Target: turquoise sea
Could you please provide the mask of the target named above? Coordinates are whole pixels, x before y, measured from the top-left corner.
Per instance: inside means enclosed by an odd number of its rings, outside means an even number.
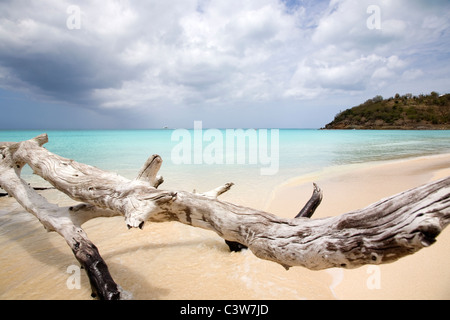
[[[256,203],[263,202],[272,188],[288,179],[304,175],[331,167],[359,163],[397,159],[450,152],[450,130],[412,131],[383,131],[291,129],[245,129],[240,132],[246,134],[244,149],[239,149],[238,138],[233,141],[227,135],[227,130],[179,130],[167,129],[163,130],[100,130],[46,131],[50,140],[45,146],[50,152],[106,170],[116,172],[128,178],[133,178],[149,156],[159,154],[164,160],[160,173],[166,179],[161,188],[206,191],[228,182],[234,182],[236,194],[252,195]],[[0,141],[23,141],[45,132],[43,131],[26,130],[22,131],[0,131]],[[33,176],[30,169],[26,168],[23,172],[23,177],[35,184],[39,184],[40,179]],[[271,174],[264,174],[262,169],[271,167]],[[183,156],[187,157],[188,161],[180,161]],[[239,201],[239,195],[232,199]],[[231,142],[233,148],[227,148]]]

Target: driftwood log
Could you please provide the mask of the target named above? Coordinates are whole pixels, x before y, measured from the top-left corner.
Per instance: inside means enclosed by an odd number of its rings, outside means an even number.
[[[113,173],[55,155],[42,147],[48,140],[48,135],[44,134],[23,142],[0,142],[0,185],[28,211],[37,217],[47,230],[57,232],[65,239],[77,259],[86,271],[91,284],[93,295],[101,299],[119,299],[123,290],[115,283],[98,251],[81,227],[84,222],[97,217],[124,216],[127,227],[144,228],[144,223],[174,221],[214,231],[227,242],[231,250],[250,249],[257,257],[279,263],[285,267],[300,266],[315,270],[337,267],[353,268],[368,264],[389,263],[431,245],[439,234],[450,222],[450,177],[394,195],[362,209],[334,217],[318,219],[310,219],[322,198],[322,192],[316,185],[310,200],[293,219],[280,218],[269,213],[221,201],[216,197],[230,189],[233,184],[229,183],[205,193],[192,193],[184,191],[168,191],[156,189],[164,181],[158,174],[163,159],[156,155],[151,156],[139,172],[136,179],[130,180]],[[72,207],[61,207],[50,203],[20,178],[21,169],[25,164],[60,191],[82,203]]]

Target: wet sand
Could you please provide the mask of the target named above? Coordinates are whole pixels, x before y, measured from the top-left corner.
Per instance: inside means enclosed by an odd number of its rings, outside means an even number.
[[[367,266],[351,270],[334,269],[319,271],[311,271],[297,266],[287,271],[277,264],[258,259],[248,250],[238,253],[230,253],[222,239],[212,232],[177,223],[147,224],[143,230],[136,229],[128,230],[122,217],[94,219],[83,226],[91,240],[96,244],[107,263],[115,281],[132,294],[132,299],[383,299],[450,299],[450,230],[444,230],[431,247],[391,264],[373,267]],[[312,191],[312,182],[317,182],[324,192],[324,200],[313,217],[322,217],[336,215],[366,206],[383,198],[420,185],[450,174],[450,155],[438,155],[428,157],[336,167],[293,179],[274,189],[266,210],[284,217],[293,217],[308,199]],[[82,269],[80,276],[80,289],[71,289],[67,282],[73,274],[67,272],[67,268],[78,264],[71,251],[61,237],[55,233],[47,233],[39,222],[19,206],[14,199],[2,197],[0,203],[0,299],[91,299],[88,280]],[[75,203],[55,190],[39,192],[54,202],[64,206]],[[222,198],[233,202],[233,189]]]

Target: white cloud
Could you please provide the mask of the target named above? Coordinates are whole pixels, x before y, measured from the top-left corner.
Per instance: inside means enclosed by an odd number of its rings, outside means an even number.
[[[423,71],[419,69],[411,69],[409,70],[405,70],[407,71],[403,72],[402,77],[404,80],[413,80],[418,79],[424,76],[425,75]]]
[[[333,101],[333,97],[376,90],[393,90],[399,79],[405,82],[425,76],[432,77],[435,71],[450,67],[445,61],[439,67],[428,57],[430,53],[442,55],[448,52],[449,24],[449,11],[447,2],[412,1],[362,0],[300,1],[262,0],[206,0],[140,1],[76,2],[81,10],[81,30],[68,30],[66,26],[67,6],[74,4],[70,1],[47,0],[39,2],[6,1],[0,5],[0,87],[11,89],[12,80],[30,92],[59,101],[87,105],[93,108],[119,109],[174,108],[254,105],[262,102],[275,104],[323,98]],[[381,14],[381,30],[372,30],[367,27],[368,5],[380,6]],[[427,66],[419,65],[426,60]]]
[[[419,1],[375,1],[337,0],[331,1],[328,8],[319,19],[317,27],[311,34],[313,52],[299,62],[295,72],[291,79],[288,95],[308,99],[325,95],[332,95],[337,92],[364,92],[373,88],[383,90],[400,78],[402,74],[406,75],[403,80],[413,79],[413,75],[417,75],[417,71],[412,62],[421,62],[413,58],[415,54],[420,54],[426,46],[436,47],[439,37],[449,27],[441,23],[431,23],[438,8],[423,10],[423,3]],[[381,11],[381,30],[369,29],[366,23],[371,14],[367,9],[369,5],[376,5]],[[424,25],[429,26],[432,30],[425,30]],[[407,72],[411,67],[415,72]]]
[[[168,96],[175,91],[179,94],[173,103],[197,103],[215,101],[224,101],[236,99],[266,99],[281,94],[267,89],[275,87],[274,81],[285,77],[283,67],[277,59],[283,59],[279,46],[293,46],[288,42],[295,40],[297,36],[295,15],[288,14],[280,3],[272,1],[247,1],[243,2],[223,1],[210,2],[203,5],[201,12],[194,10],[184,13],[178,24],[178,32],[174,40],[168,43],[155,39],[137,42],[130,45],[120,54],[121,60],[130,65],[140,64],[148,68],[145,77],[126,82],[120,87],[95,90],[95,97],[127,96],[142,101],[147,97]],[[120,106],[117,100],[112,103],[106,100],[104,106]],[[159,32],[164,33],[164,24],[158,27]],[[157,77],[152,81],[151,77]],[[153,95],[148,93],[154,91]]]
[[[313,91],[316,93],[314,97],[327,93],[346,91],[352,92],[365,90],[368,85],[374,85],[373,80],[377,81],[378,78],[388,78],[393,76],[393,68],[392,61],[398,58],[391,57],[387,59],[371,53],[371,55],[330,63],[322,56],[322,60],[314,59],[305,59],[299,64],[296,72],[291,80],[291,94],[297,94],[300,99],[305,90],[296,91],[295,88],[322,89]],[[311,98],[311,91],[304,98]]]

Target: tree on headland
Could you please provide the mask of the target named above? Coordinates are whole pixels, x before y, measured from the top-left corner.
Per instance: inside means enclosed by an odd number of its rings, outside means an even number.
[[[326,129],[450,129],[450,94],[440,95],[434,91],[427,95],[421,94],[415,97],[410,92],[402,96],[398,93],[393,97],[385,99],[378,95],[357,106],[338,113],[333,121],[325,126]]]

